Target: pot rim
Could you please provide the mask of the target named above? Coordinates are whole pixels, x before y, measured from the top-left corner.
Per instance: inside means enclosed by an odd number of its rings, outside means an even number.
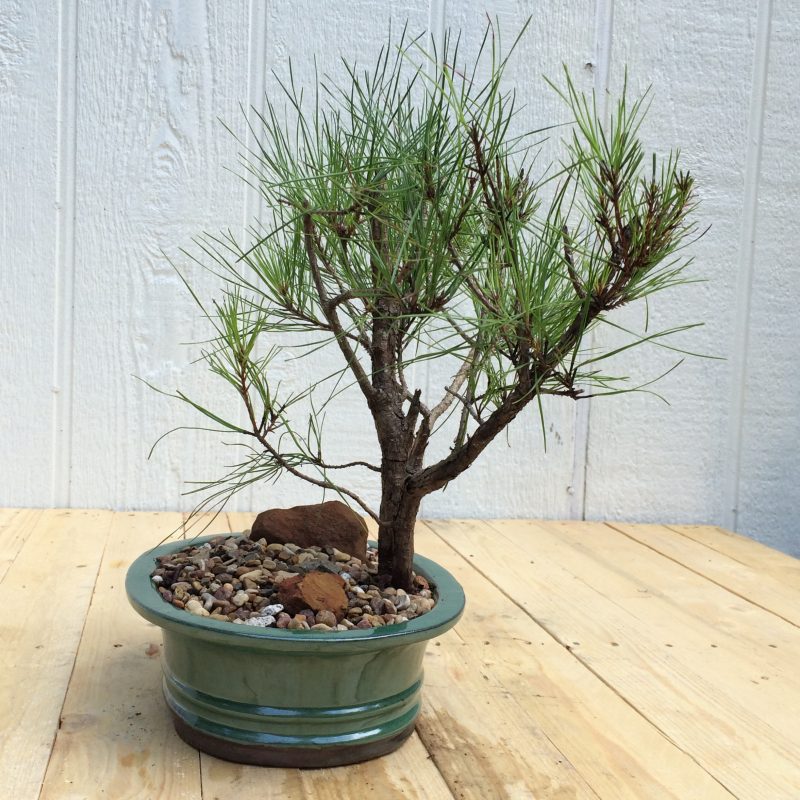
[[[403,644],[436,637],[455,625],[463,613],[465,602],[464,592],[457,580],[445,569],[435,562],[420,555],[414,557],[414,570],[431,582],[435,588],[436,604],[432,610],[407,622],[382,626],[377,628],[340,631],[295,630],[258,627],[219,621],[191,614],[164,601],[149,578],[157,557],[171,553],[185,547],[189,540],[177,540],[155,547],[143,553],[130,565],[126,577],[126,591],[130,602],[136,611],[147,620],[163,628],[187,634],[193,633],[204,638],[259,647],[275,643],[298,645],[305,644],[315,646],[323,642],[340,647],[348,647],[369,642],[370,647],[399,644],[396,640],[401,637]],[[192,538],[191,542],[201,544],[225,533]],[[377,543],[370,540],[369,547],[376,547]],[[227,536],[241,536],[241,533],[231,533]]]

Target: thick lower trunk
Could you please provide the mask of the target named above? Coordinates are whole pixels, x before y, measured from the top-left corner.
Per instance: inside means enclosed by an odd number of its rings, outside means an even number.
[[[390,581],[390,585],[395,588],[407,590],[411,589],[414,548],[413,540],[415,523],[419,509],[421,497],[407,493],[403,483],[392,483],[387,486],[385,482],[380,511],[379,538],[379,574]]]

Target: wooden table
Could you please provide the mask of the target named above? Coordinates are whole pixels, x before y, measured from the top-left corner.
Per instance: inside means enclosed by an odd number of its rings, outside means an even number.
[[[468,608],[457,628],[427,649],[424,709],[415,735],[399,752],[369,764],[314,772],[241,767],[198,754],[173,734],[160,694],[160,632],[129,609],[122,584],[129,561],[180,523],[181,515],[87,510],[1,510],[0,515],[0,686],[0,798],[9,800],[83,798],[185,799],[354,798],[545,798],[798,800],[800,785],[800,561],[714,527],[520,521],[433,521],[419,524],[417,549],[449,568],[467,589]],[[233,514],[217,519],[217,529],[241,530],[253,517]]]

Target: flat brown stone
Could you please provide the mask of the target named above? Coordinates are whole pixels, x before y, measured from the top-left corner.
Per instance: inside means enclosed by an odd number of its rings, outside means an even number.
[[[367,526],[363,519],[341,501],[329,501],[324,503],[298,506],[286,509],[271,509],[260,513],[253,524],[249,537],[256,541],[264,537],[270,544],[294,543],[303,549],[314,546],[335,548],[365,561],[367,545]]]
[[[288,578],[281,583],[278,590],[278,602],[284,606],[284,610],[290,614],[297,614],[307,608],[315,612],[328,611],[333,613],[337,622],[344,617],[348,607],[348,598],[344,588],[346,583],[340,576],[326,572],[317,571]]]

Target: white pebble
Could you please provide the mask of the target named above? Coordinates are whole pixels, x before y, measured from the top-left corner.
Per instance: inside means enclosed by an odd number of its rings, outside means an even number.
[[[250,626],[263,628],[272,626],[275,624],[276,620],[274,616],[268,615],[270,616],[264,616],[254,617],[244,620],[243,624]]]
[[[397,611],[402,611],[407,609],[410,607],[411,603],[410,599],[408,595],[404,593],[402,595],[398,593],[395,597],[394,605]]]
[[[274,616],[283,611],[285,607],[281,604],[271,604],[273,605],[268,605],[262,608],[259,613],[262,616]]]

